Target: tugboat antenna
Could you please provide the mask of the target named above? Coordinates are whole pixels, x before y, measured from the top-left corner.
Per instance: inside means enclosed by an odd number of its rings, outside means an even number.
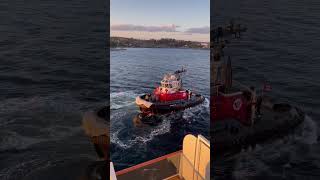
[[[181,74],[187,72],[187,71],[184,67],[183,65],[181,69],[182,70],[178,70],[173,73],[177,74]]]

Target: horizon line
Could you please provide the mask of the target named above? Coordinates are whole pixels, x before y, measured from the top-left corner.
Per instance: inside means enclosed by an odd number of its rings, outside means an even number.
[[[191,42],[206,43],[210,43],[210,41],[203,41],[189,40],[185,40],[173,38],[164,38],[166,37],[162,38],[153,38],[147,39],[137,38],[131,37],[115,36],[110,36],[110,38],[125,38],[129,39],[144,40],[153,40],[151,39],[155,40],[168,39],[172,39],[178,41],[187,41]]]

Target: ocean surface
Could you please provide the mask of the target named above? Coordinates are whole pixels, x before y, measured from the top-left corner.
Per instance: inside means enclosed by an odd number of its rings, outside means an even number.
[[[107,64],[105,47],[107,20],[104,7],[105,1],[65,0],[32,0],[28,1],[18,0],[5,0],[0,2],[0,122],[0,180],[47,179],[79,179],[97,160],[97,156],[93,147],[81,128],[82,114],[86,111],[105,105],[108,97],[106,72],[108,68]]]
[[[210,78],[209,73],[210,69],[209,50],[181,49],[130,48],[123,51],[111,51],[110,72],[110,83],[111,125],[110,129],[111,149],[111,159],[114,163],[117,171],[155,158],[181,149],[183,137],[187,134],[202,135],[209,137],[209,130],[210,126],[209,119],[209,86]],[[173,72],[184,67],[188,70],[183,78],[183,86],[203,95],[207,98],[203,104],[173,114],[158,116],[160,123],[150,124],[145,124],[137,117],[139,110],[135,103],[135,97],[147,93],[151,93],[160,82],[165,73]]]
[[[226,0],[213,2],[213,11],[211,15],[212,24],[216,26],[225,24],[234,18],[249,28],[240,40],[235,40],[224,52],[232,57],[234,70],[233,75],[235,79],[249,85],[253,85],[257,87],[262,87],[264,81],[268,81],[272,87],[272,95],[302,108],[307,114],[306,121],[296,129],[294,133],[283,138],[266,144],[260,144],[254,149],[244,150],[238,154],[213,160],[215,180],[224,179],[307,179],[320,179],[320,144],[319,140],[320,112],[320,70],[320,35],[320,1],[314,0],[301,1],[297,0],[264,0],[260,1],[252,0]]]

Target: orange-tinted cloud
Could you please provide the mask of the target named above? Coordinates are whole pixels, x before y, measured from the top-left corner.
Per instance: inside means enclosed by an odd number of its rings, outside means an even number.
[[[194,28],[190,28],[185,31],[186,33],[190,33],[193,34],[191,33],[205,34],[209,34],[210,32],[210,27],[206,26],[204,27]]]
[[[141,25],[123,24],[119,24],[115,25],[111,25],[110,29],[111,31],[111,36],[124,37],[130,38],[145,39],[152,39],[171,38],[181,40],[186,40],[204,42],[209,42],[210,36],[210,28],[206,26],[207,27],[191,28],[187,29],[184,31],[180,31],[176,29],[180,27],[179,26],[172,24],[173,25],[159,26],[145,26]]]
[[[141,25],[125,24],[119,24],[115,25],[111,25],[111,31],[138,31],[155,32],[174,32],[178,31],[175,29],[179,27],[178,26],[173,24],[172,25],[160,26],[145,26]]]

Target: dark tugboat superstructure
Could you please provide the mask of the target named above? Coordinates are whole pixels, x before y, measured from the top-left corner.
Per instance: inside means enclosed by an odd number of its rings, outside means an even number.
[[[85,172],[85,176],[80,179],[107,179],[109,173],[106,172],[109,162],[109,148],[110,140],[109,135],[110,113],[110,106],[105,106],[98,109],[91,111],[86,112],[83,117],[82,125],[86,135],[89,137],[91,142],[94,146],[94,148],[99,158],[94,162],[88,166]]]
[[[211,120],[212,126],[211,133],[213,134],[211,142],[213,142],[215,155],[237,151],[250,146],[283,136],[291,132],[300,124],[304,121],[305,115],[303,111],[297,107],[292,106],[288,103],[278,102],[278,99],[268,96],[268,91],[271,91],[271,86],[265,83],[260,90],[253,87],[248,87],[232,79],[232,74],[231,57],[225,57],[223,50],[228,41],[223,41],[221,37],[212,37],[218,40],[213,42],[213,60],[211,68],[211,97],[210,101],[211,105]],[[235,28],[231,28],[232,24],[223,31],[227,32]],[[229,32],[230,36],[236,32]]]
[[[139,107],[142,113],[150,115],[151,114],[162,114],[181,110],[201,104],[206,99],[202,95],[194,93],[190,90],[182,89],[182,74],[186,72],[186,70],[182,68],[182,70],[175,71],[174,73],[169,73],[165,74],[161,82],[160,86],[156,88],[152,94],[145,94],[141,96],[136,97],[136,103]]]

